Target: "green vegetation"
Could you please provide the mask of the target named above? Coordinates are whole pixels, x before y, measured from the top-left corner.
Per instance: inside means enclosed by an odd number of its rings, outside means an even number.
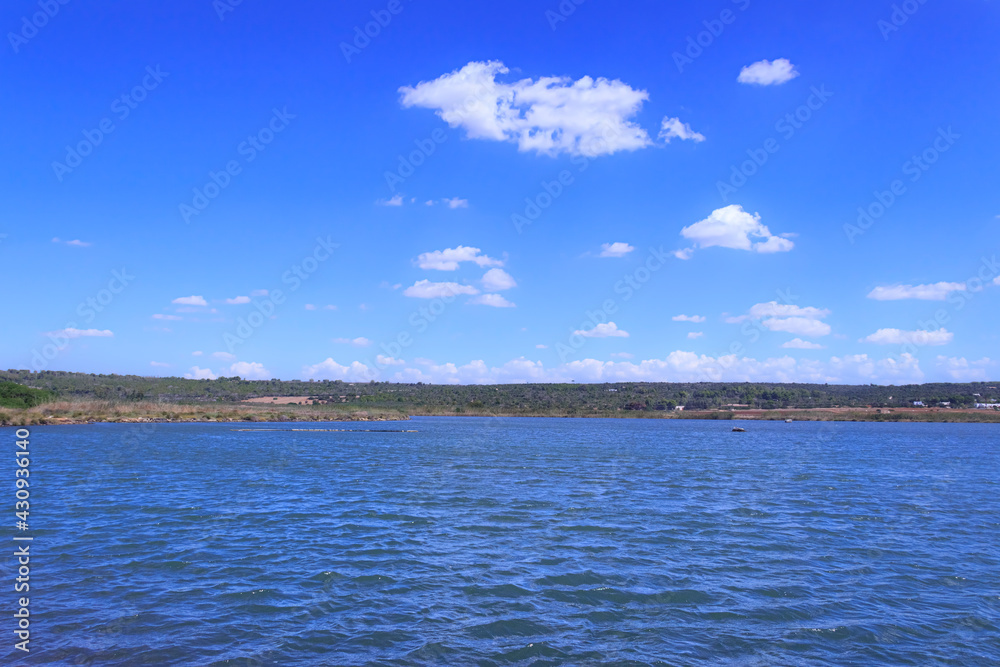
[[[0,381],[0,407],[15,408],[30,408],[49,401],[54,397],[51,392],[33,388],[12,382],[6,381]]]
[[[997,383],[947,383],[897,386],[757,383],[646,383],[474,385],[468,386],[413,384],[376,382],[245,380],[235,376],[204,380],[116,375],[99,375],[52,371],[0,370],[0,382],[4,380],[47,392],[63,401],[100,401],[115,405],[141,402],[198,405],[237,404],[248,399],[268,397],[301,397],[301,402],[318,411],[316,415],[337,415],[348,411],[380,411],[386,414],[417,415],[477,415],[726,418],[763,415],[740,414],[748,411],[838,409],[858,409],[851,417],[830,413],[813,413],[813,418],[859,418],[888,421],[908,418],[888,411],[911,407],[916,400],[932,408],[948,402],[948,408],[919,419],[947,421],[949,413],[960,419],[958,409],[1000,400]],[[995,421],[999,414],[989,413],[971,420]],[[241,407],[259,412],[269,406],[262,404],[245,405]],[[276,404],[272,407],[285,410],[305,407]],[[685,412],[675,412],[677,406],[685,406]],[[694,411],[716,411],[712,415]]]

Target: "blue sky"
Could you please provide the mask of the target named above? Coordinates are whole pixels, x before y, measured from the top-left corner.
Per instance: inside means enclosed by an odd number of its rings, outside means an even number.
[[[792,4],[749,0],[696,3],[513,2],[498,4],[411,2],[281,3],[180,0],[165,7],[15,0],[0,13],[6,41],[0,63],[9,101],[2,107],[0,257],[8,268],[0,363],[3,367],[134,374],[464,382],[660,380],[764,380],[893,384],[997,378],[1000,211],[997,182],[1000,8],[988,0]]]

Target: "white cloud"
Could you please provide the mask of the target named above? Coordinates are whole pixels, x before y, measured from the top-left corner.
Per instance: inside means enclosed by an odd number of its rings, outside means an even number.
[[[831,327],[821,320],[831,314],[831,310],[812,307],[803,307],[791,304],[784,304],[774,301],[756,304],[750,308],[747,315],[726,318],[726,323],[739,323],[751,320],[760,320],[762,326],[771,331],[785,332],[799,336],[816,337],[826,336],[832,332]]]
[[[442,201],[451,209],[464,208],[468,208],[468,199],[462,199],[457,197],[455,198],[444,198]]]
[[[113,332],[109,330],[87,329],[83,330],[70,327],[52,332],[48,332],[48,335],[56,337],[63,337],[71,339],[86,337],[114,337]]]
[[[166,314],[162,314],[158,313],[151,316],[152,319],[160,320],[173,321],[179,321],[183,319],[181,316]]]
[[[883,287],[877,287],[868,294],[868,298],[883,301],[912,299],[941,301],[946,299],[949,294],[956,291],[965,291],[968,287],[963,283],[939,282],[934,284],[920,285],[898,285]]]
[[[502,291],[516,287],[517,283],[509,274],[502,269],[498,268],[494,268],[487,271],[482,278],[482,282],[484,289],[490,292]]]
[[[166,368],[170,367],[170,364],[168,363],[163,362],[151,361],[149,366],[160,368]]]
[[[536,347],[536,349],[548,349],[548,345],[542,344],[538,344],[534,347]]]
[[[308,304],[308,303],[304,305],[304,309],[308,311],[313,311],[317,310],[317,307],[313,304]]]
[[[405,368],[393,374],[392,380],[402,382],[431,382],[445,384],[475,384],[545,382],[612,382],[623,381],[676,382],[729,381],[835,383],[868,384],[902,384],[923,382],[924,376],[917,359],[905,353],[896,358],[877,360],[864,355],[833,357],[826,361],[798,359],[787,356],[762,360],[731,355],[716,358],[685,351],[675,351],[663,359],[651,359],[635,362],[585,359],[546,369],[541,362],[522,358],[512,360],[498,367],[487,366],[481,359],[464,365],[425,363],[419,368]]]
[[[467,303],[475,305],[481,305],[500,308],[512,308],[517,305],[509,301],[501,295],[497,294],[483,294],[472,299]]]
[[[379,206],[394,207],[399,207],[403,205],[403,199],[401,194],[397,194],[391,198],[387,200],[383,199],[376,200],[375,204]]]
[[[799,73],[788,59],[781,58],[773,61],[761,60],[743,68],[738,78],[739,83],[767,86],[783,84],[797,77]]]
[[[758,319],[768,317],[795,317],[811,319],[823,319],[831,314],[831,310],[812,307],[802,307],[791,304],[782,304],[772,300],[771,302],[756,304],[749,309],[749,317],[753,319]]]
[[[206,368],[204,369],[194,365],[190,370],[190,372],[184,375],[185,378],[190,379],[203,380],[201,379],[214,380],[218,378],[211,370]]]
[[[92,243],[82,241],[78,239],[71,240],[67,241],[62,241],[57,237],[52,239],[52,243],[63,243],[66,245],[77,247],[88,247],[92,245]]]
[[[910,331],[905,331],[897,329],[883,328],[859,341],[877,344],[896,344],[900,345],[911,344],[918,347],[927,346],[941,346],[952,342],[955,335],[943,328],[933,331],[922,330]]]
[[[349,344],[360,347],[366,347],[371,345],[372,341],[364,337],[358,337],[353,339],[343,338],[335,338],[332,342],[339,344]]]
[[[251,296],[256,297],[262,296],[266,296],[269,294],[269,290],[265,289],[258,289],[260,290],[255,290],[250,293]]]
[[[685,140],[691,140],[697,143],[704,141],[706,137],[700,133],[693,131],[689,125],[683,122],[678,118],[665,117],[662,122],[661,130],[658,136],[668,143],[674,138]]]
[[[304,379],[328,379],[333,380],[338,379],[350,381],[367,381],[375,378],[375,374],[365,364],[355,361],[348,366],[342,366],[330,358],[317,364],[304,367],[302,372]]]
[[[792,317],[788,318],[770,318],[762,320],[761,324],[771,331],[785,332],[800,336],[817,337],[825,336],[831,334],[831,329],[830,325],[818,320],[805,317]]]
[[[422,269],[431,270],[453,271],[458,269],[462,262],[473,262],[481,267],[492,266],[498,267],[503,265],[502,261],[491,258],[483,254],[479,248],[459,246],[452,249],[422,253],[417,257],[417,266]]]
[[[787,252],[793,249],[794,243],[788,239],[772,235],[769,229],[760,222],[760,215],[747,213],[740,205],[731,205],[715,210],[708,218],[682,229],[681,234],[684,238],[694,241],[701,249],[715,246],[761,253]]]
[[[599,256],[603,258],[618,258],[623,257],[629,253],[634,251],[635,247],[627,243],[621,242],[616,242],[614,243],[606,243],[602,244],[602,251]]]
[[[195,306],[208,306],[207,302],[203,296],[190,296],[188,297],[182,297],[173,299],[172,303],[180,305]]]
[[[619,80],[596,79],[586,76],[576,81],[561,77],[544,77],[537,80],[525,79],[512,83],[497,82],[496,77],[509,71],[501,61],[469,62],[465,67],[431,81],[399,88],[402,106],[433,109],[451,127],[464,129],[468,138],[518,143],[519,151],[551,155],[563,153],[593,157],[644,148],[652,143],[647,132],[630,120],[649,97],[646,91],[633,89]]]
[[[824,346],[816,343],[805,341],[800,338],[796,338],[783,344],[782,347],[788,349],[794,349],[813,350],[824,349]]]
[[[684,260],[689,260],[693,256],[694,248],[687,248],[685,249],[677,250],[672,253],[677,259]]]
[[[247,304],[251,302],[250,297],[246,296],[238,296],[233,298],[228,298],[224,301],[230,305],[234,305]]]
[[[598,324],[589,330],[576,330],[573,335],[578,335],[589,338],[624,337],[629,337],[629,332],[619,329],[615,322],[611,322]]]
[[[954,357],[938,356],[936,360],[936,366],[940,372],[945,373],[952,381],[961,382],[984,381],[988,380],[986,368],[995,365],[994,361],[989,358],[984,358],[977,361],[970,362],[964,357],[958,358]]]
[[[398,359],[380,354],[376,356],[377,365],[382,366],[394,366],[405,365],[406,361]]]
[[[203,355],[203,352],[201,351],[194,351],[193,353],[192,351],[192,356],[194,356],[199,357]]]
[[[996,285],[1000,286],[1000,275],[993,280],[993,284]]]
[[[230,365],[230,372],[234,373],[238,376],[246,380],[264,380],[273,378],[273,374],[264,367],[261,363],[253,362],[238,362]]]
[[[405,289],[403,293],[407,297],[428,299],[452,297],[460,294],[471,295],[479,294],[479,290],[474,287],[451,282],[431,282],[427,280],[420,280],[413,285]]]
[[[706,318],[703,316],[690,316],[681,314],[673,317],[672,320],[676,322],[681,322],[702,323],[706,321]]]
[[[704,332],[690,332],[687,334],[687,338],[693,340],[700,338],[704,336]]]
[[[236,355],[228,352],[219,351],[213,353],[212,357],[225,361],[233,361],[236,359]]]

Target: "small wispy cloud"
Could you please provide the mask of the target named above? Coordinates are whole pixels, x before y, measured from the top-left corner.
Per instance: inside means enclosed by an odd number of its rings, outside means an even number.
[[[208,304],[206,300],[203,296],[192,295],[192,296],[176,298],[172,300],[173,304],[192,306],[206,307]]]
[[[627,243],[621,242],[615,242],[613,243],[606,243],[602,244],[602,250],[598,257],[607,258],[621,258],[634,251],[635,247]]]

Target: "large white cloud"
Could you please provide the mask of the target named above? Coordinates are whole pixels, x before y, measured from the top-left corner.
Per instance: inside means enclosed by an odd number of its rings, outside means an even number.
[[[456,271],[462,262],[472,262],[481,267],[492,266],[498,267],[503,265],[503,261],[491,258],[483,254],[480,248],[468,247],[460,246],[443,250],[423,253],[417,257],[417,266],[422,269],[429,270]]]
[[[439,298],[446,298],[464,294],[467,295],[476,295],[480,291],[474,287],[451,282],[431,282],[428,280],[420,280],[413,285],[405,289],[403,293],[407,297],[428,299]]]
[[[535,80],[528,78],[511,83],[497,82],[497,77],[510,71],[500,61],[474,62],[434,80],[400,88],[402,106],[432,109],[453,128],[462,127],[469,138],[517,143],[519,150],[554,155],[565,153],[592,157],[644,148],[652,143],[647,132],[631,120],[649,97],[646,91],[634,89],[621,81],[585,76],[576,81],[563,77],[545,77]]]
[[[788,59],[780,58],[773,61],[761,60],[743,68],[738,78],[739,83],[767,86],[772,85],[779,85],[798,77],[799,73]]]
[[[263,380],[273,378],[273,374],[264,367],[263,364],[256,362],[236,362],[230,366],[230,371],[240,377],[246,380]]]
[[[761,253],[787,252],[794,248],[794,243],[788,239],[773,235],[768,228],[760,222],[761,218],[759,214],[749,214],[739,205],[730,205],[713,211],[709,217],[681,230],[681,236],[694,242],[701,249],[715,246]]]
[[[927,346],[941,346],[952,342],[955,335],[943,328],[932,331],[925,330],[907,331],[891,328],[884,328],[864,338],[859,341],[877,344],[908,345],[914,345],[918,347]]]
[[[498,268],[493,268],[486,272],[482,279],[482,283],[485,289],[490,292],[497,292],[513,288],[518,285],[512,276],[502,269]]]
[[[868,294],[868,298],[883,301],[912,299],[921,300],[935,300],[940,301],[945,300],[950,293],[957,291],[964,291],[968,288],[965,283],[939,282],[934,284],[918,285],[908,285],[880,286],[875,288]]]

